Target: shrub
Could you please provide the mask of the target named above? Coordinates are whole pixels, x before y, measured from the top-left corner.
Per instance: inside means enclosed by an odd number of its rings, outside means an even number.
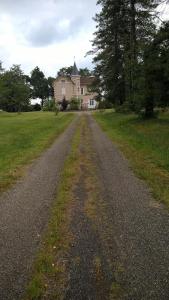
[[[109,101],[107,100],[103,100],[99,101],[98,109],[102,110],[105,109],[109,109],[113,108],[113,104]]]
[[[131,113],[132,111],[130,104],[128,102],[124,102],[124,104],[119,106],[117,106],[115,107],[115,111],[118,113],[122,113],[127,114]]]
[[[70,110],[79,110],[80,108],[80,99],[74,98],[72,98],[70,104]]]
[[[68,107],[68,103],[69,104],[65,97],[64,97],[62,101],[60,102],[59,103],[61,107],[61,111],[66,111]]]
[[[52,98],[52,100],[46,99],[44,102],[43,111],[54,111],[55,109],[55,102]]]
[[[33,105],[32,106],[32,110],[35,111],[41,111],[41,105],[37,103]]]

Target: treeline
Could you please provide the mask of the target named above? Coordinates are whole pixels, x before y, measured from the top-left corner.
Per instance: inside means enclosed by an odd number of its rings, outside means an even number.
[[[64,67],[59,70],[57,74],[59,76],[63,75],[66,76],[71,76],[73,70],[73,66],[68,66],[70,67]],[[79,71],[79,75],[82,76],[90,76],[94,75],[93,71],[92,71],[87,68],[80,68]]]
[[[25,111],[40,110],[42,109],[46,111],[56,111],[57,107],[54,100],[54,95],[53,82],[55,79],[54,77],[50,77],[46,78],[43,72],[37,66],[31,71],[30,76],[24,74],[19,65],[14,65],[8,70],[3,69],[1,61],[0,63],[0,109],[9,112],[18,112]],[[73,70],[73,66],[61,68],[58,72],[57,75],[71,76]],[[90,76],[94,73],[87,68],[81,68],[78,73],[82,76]],[[37,104],[33,105],[31,104],[31,100],[37,98],[41,99],[41,105]],[[78,108],[78,102],[73,99],[72,104],[72,109]],[[68,104],[65,98],[63,102],[63,110],[65,107],[65,102],[67,106]],[[60,99],[62,103],[63,99]]]
[[[156,11],[161,2],[166,2],[168,1],[160,0],[98,0],[97,4],[102,6],[100,13],[96,14],[95,20],[97,24],[96,31],[94,34],[93,49],[95,68],[96,84],[95,88],[100,96],[104,98],[115,106],[117,110],[125,111],[126,110],[131,110],[138,113],[142,112],[147,117],[153,117],[155,107],[161,107],[166,108],[169,104],[169,22],[159,22],[160,16]]]
[[[50,77],[46,78],[43,72],[37,67],[33,69],[30,76],[24,74],[19,65],[14,65],[8,70],[4,70],[0,62],[0,109],[9,112],[16,112],[25,111],[40,110],[43,108],[45,101],[48,102],[47,100],[52,98],[54,93],[52,85],[54,78]],[[36,99],[41,98],[41,105],[37,104],[31,106],[31,99]]]

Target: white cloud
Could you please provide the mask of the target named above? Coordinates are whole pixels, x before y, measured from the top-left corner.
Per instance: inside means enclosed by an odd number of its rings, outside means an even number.
[[[161,19],[165,21],[168,20],[169,20],[169,4],[166,3],[168,2],[163,2],[160,6],[159,4],[158,10],[160,14],[161,15],[159,15]]]
[[[90,41],[92,38],[92,33],[95,29],[95,25],[92,19],[97,10],[96,4],[96,0],[47,0],[35,0],[37,1],[29,0],[0,0],[0,58],[3,62],[4,67],[8,68],[13,64],[21,64],[22,69],[28,74],[37,64],[47,75],[55,76],[60,67],[72,65],[73,61],[73,57],[76,56],[76,60],[79,67],[83,66],[91,66],[91,58],[84,58],[84,56],[91,47]]]

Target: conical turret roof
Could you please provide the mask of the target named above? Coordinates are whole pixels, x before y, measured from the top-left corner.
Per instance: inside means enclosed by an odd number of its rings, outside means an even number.
[[[72,69],[72,74],[70,75],[74,76],[78,76],[79,74],[78,67],[77,69],[76,62],[74,62],[73,71]]]

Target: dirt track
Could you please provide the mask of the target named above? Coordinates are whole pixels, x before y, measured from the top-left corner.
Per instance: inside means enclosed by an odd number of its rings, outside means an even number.
[[[0,196],[0,300],[20,300],[23,294],[25,285],[27,283],[33,260],[37,252],[45,226],[47,225],[50,213],[50,208],[53,202],[55,196],[60,174],[65,158],[69,152],[72,138],[78,121],[76,119],[70,126],[56,141],[51,148],[42,155],[29,169],[25,177],[21,180],[11,189]]]
[[[83,135],[81,143],[82,159],[81,168],[82,166],[81,177],[74,191],[75,198],[77,199],[73,216],[72,229],[75,239],[71,252],[70,259],[70,280],[67,294],[64,299],[69,300],[77,299],[82,300],[89,299],[96,300],[122,299],[129,300],[169,300],[169,215],[165,207],[153,199],[145,183],[135,177],[135,176],[129,167],[128,163],[102,131],[89,114],[86,123],[87,132]],[[89,158],[95,172],[95,180],[93,183],[89,168],[91,167],[86,166],[85,155]],[[95,185],[95,189],[88,187],[87,179]],[[91,212],[86,210],[87,206]],[[86,146],[90,144],[90,151],[88,146]]]
[[[72,211],[72,223],[70,229],[74,236],[74,241],[69,254],[68,271],[69,283],[66,290],[64,300],[104,300],[113,299],[136,300],[169,300],[169,215],[164,206],[157,203],[152,197],[145,183],[137,179],[129,167],[128,163],[102,131],[90,115],[87,115],[85,128],[82,136],[80,148],[83,156],[89,159],[89,166],[86,165],[86,159],[82,159],[78,183],[74,188],[75,205]],[[10,300],[20,299],[36,252],[40,244],[41,236],[48,219],[51,204],[54,197],[59,176],[65,157],[69,151],[69,147],[76,123],[74,123],[38,161],[30,169],[27,176],[10,191],[0,197],[0,232],[1,236],[0,253],[0,300]],[[92,179],[92,170],[96,173]]]
[[[102,190],[102,196],[98,202],[96,207],[100,207],[98,220],[101,235],[104,241],[104,245],[107,252],[114,270],[115,279],[123,291],[121,299],[136,300],[134,299],[155,300],[165,300],[169,299],[169,215],[165,207],[153,199],[147,186],[135,176],[129,167],[128,163],[113,144],[105,135],[91,118],[89,118],[89,124],[92,135],[92,141],[96,154],[97,167],[100,180],[100,186]]]

